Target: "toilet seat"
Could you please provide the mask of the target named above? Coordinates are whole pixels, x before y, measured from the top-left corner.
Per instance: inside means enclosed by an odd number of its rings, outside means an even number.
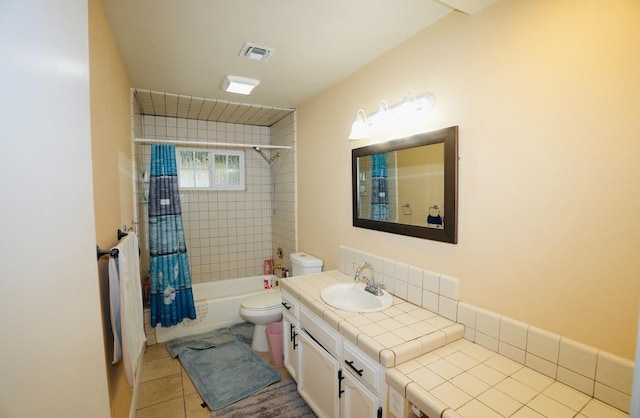
[[[282,296],[281,291],[270,291],[268,292],[264,292],[257,295],[252,296],[242,301],[241,306],[244,310],[258,311],[262,311],[271,310],[275,308],[280,308],[282,300]]]
[[[254,330],[252,343],[252,347],[255,351],[264,352],[269,350],[266,334],[266,326],[271,323],[282,320],[282,295],[280,290],[262,292],[249,297],[241,302],[240,311],[240,316],[246,321],[254,324]]]

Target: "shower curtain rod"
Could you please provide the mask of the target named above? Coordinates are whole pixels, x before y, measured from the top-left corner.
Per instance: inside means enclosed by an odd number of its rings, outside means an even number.
[[[145,138],[135,138],[134,142],[138,143],[159,144],[186,145],[212,147],[224,147],[247,148],[277,149],[291,149],[291,146],[266,145],[260,144],[247,144],[237,143],[215,142],[194,141],[174,140],[149,139]]]

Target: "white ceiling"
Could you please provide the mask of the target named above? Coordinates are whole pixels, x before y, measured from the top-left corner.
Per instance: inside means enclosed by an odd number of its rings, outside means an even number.
[[[281,0],[102,0],[106,15],[131,84],[135,88],[190,97],[263,106],[272,112],[272,107],[295,108],[441,18],[463,4],[465,12],[474,13],[496,0]],[[225,75],[237,75],[261,80],[259,85],[250,96],[227,93],[220,88]],[[238,56],[245,42],[276,49],[268,62],[257,62]]]

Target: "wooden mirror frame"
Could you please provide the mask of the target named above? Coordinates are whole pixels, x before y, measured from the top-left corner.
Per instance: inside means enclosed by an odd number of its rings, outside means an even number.
[[[453,244],[457,244],[457,214],[458,174],[458,127],[454,126],[434,131],[415,135],[408,137],[377,144],[352,149],[352,204],[353,226],[363,228],[444,242]],[[413,148],[438,143],[444,143],[444,217],[445,221],[443,229],[430,228],[426,226],[414,225],[385,221],[358,218],[359,186],[358,158],[388,152]]]

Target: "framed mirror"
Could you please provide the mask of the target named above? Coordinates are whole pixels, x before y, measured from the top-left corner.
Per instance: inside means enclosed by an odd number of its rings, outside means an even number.
[[[352,180],[353,226],[456,244],[457,238],[458,127],[455,126],[420,134],[387,142],[352,149]]]

